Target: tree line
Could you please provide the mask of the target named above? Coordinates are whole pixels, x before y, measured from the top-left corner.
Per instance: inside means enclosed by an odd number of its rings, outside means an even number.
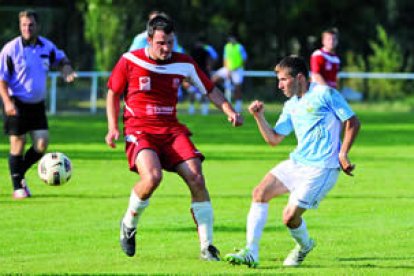
[[[342,59],[342,70],[354,71],[399,72],[413,71],[414,39],[414,32],[411,27],[414,22],[414,2],[409,0],[347,1],[315,0],[155,0],[148,1],[144,0],[33,0],[9,1],[0,0],[0,10],[1,22],[0,43],[3,44],[18,34],[18,24],[17,15],[20,10],[26,8],[35,8],[40,14],[43,35],[52,39],[71,56],[76,70],[111,70],[121,54],[127,50],[135,35],[144,30],[148,13],[154,9],[166,11],[175,21],[179,43],[186,49],[190,49],[195,39],[202,33],[220,53],[228,35],[235,34],[246,48],[249,56],[247,70],[272,70],[277,61],[282,57],[289,54],[298,54],[308,59],[313,50],[320,47],[320,34],[324,29],[334,26],[340,31],[338,53]],[[370,95],[373,99],[379,95]],[[388,98],[386,94],[381,98]]]

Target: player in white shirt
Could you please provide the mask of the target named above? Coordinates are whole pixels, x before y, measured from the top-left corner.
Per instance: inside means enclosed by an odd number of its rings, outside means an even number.
[[[308,69],[303,59],[295,56],[287,56],[275,68],[279,82],[278,86],[289,99],[284,105],[282,113],[273,128],[268,123],[264,115],[264,102],[254,101],[249,107],[249,112],[254,116],[260,132],[267,143],[272,146],[278,145],[288,135],[294,131],[298,143],[296,149],[290,154],[290,158],[282,162],[268,172],[259,184],[254,188],[251,206],[247,221],[246,247],[238,252],[226,255],[224,259],[233,264],[245,264],[252,268],[259,265],[259,244],[268,215],[269,200],[290,192],[289,201],[283,211],[283,221],[297,245],[284,261],[284,266],[299,266],[306,256],[315,246],[314,240],[310,237],[304,220],[302,216],[306,210],[317,207],[320,202],[335,185],[341,168],[347,175],[351,175],[355,166],[349,161],[348,154],[360,127],[360,122],[350,107],[338,91],[328,86],[320,85],[308,82]],[[344,128],[343,138],[341,143],[341,132]]]

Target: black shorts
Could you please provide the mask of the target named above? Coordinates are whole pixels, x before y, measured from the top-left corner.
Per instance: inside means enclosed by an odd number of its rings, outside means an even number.
[[[45,102],[43,101],[34,104],[24,103],[15,98],[12,98],[17,110],[17,116],[7,116],[3,111],[4,117],[4,131],[6,135],[21,135],[25,134],[30,131],[35,130],[48,130],[48,124],[46,115]]]

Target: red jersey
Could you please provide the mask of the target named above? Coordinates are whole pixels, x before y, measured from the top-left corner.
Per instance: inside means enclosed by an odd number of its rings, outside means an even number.
[[[178,90],[183,79],[186,78],[191,82],[204,94],[210,93],[213,89],[214,85],[193,60],[190,56],[184,54],[173,52],[171,58],[165,61],[157,61],[150,59],[146,48],[134,51],[125,53],[120,59],[113,70],[108,81],[108,88],[118,94],[124,94],[124,112],[123,117],[125,134],[141,133],[162,134],[181,132],[188,132],[187,128],[183,125],[179,123],[176,114],[176,107],[178,99]]]
[[[319,73],[325,80],[328,85],[334,88],[337,88],[337,75],[339,71],[340,67],[340,61],[339,57],[335,54],[327,52],[322,49],[317,49],[319,50],[314,51],[311,56],[311,60],[310,65],[312,73]]]

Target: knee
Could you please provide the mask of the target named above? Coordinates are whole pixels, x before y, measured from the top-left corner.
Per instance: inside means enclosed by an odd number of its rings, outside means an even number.
[[[154,189],[158,187],[161,182],[162,178],[162,172],[157,170],[144,175],[141,175],[141,181],[145,183],[146,183],[146,185],[151,187]]]
[[[266,200],[265,193],[263,189],[259,186],[258,186],[254,188],[252,192],[252,197],[253,201],[258,202],[266,202],[269,200]]]
[[[283,212],[283,222],[286,227],[293,229],[299,227],[301,223],[301,217],[296,215],[294,211],[293,213],[290,209],[285,208]]]
[[[43,154],[46,152],[48,145],[48,140],[46,139],[42,139],[38,140],[34,145],[34,149],[36,150],[36,152]]]
[[[190,175],[187,180],[190,184],[191,186],[195,188],[195,190],[202,191],[200,190],[205,190],[205,183],[204,176],[200,173],[195,173],[191,175]]]

